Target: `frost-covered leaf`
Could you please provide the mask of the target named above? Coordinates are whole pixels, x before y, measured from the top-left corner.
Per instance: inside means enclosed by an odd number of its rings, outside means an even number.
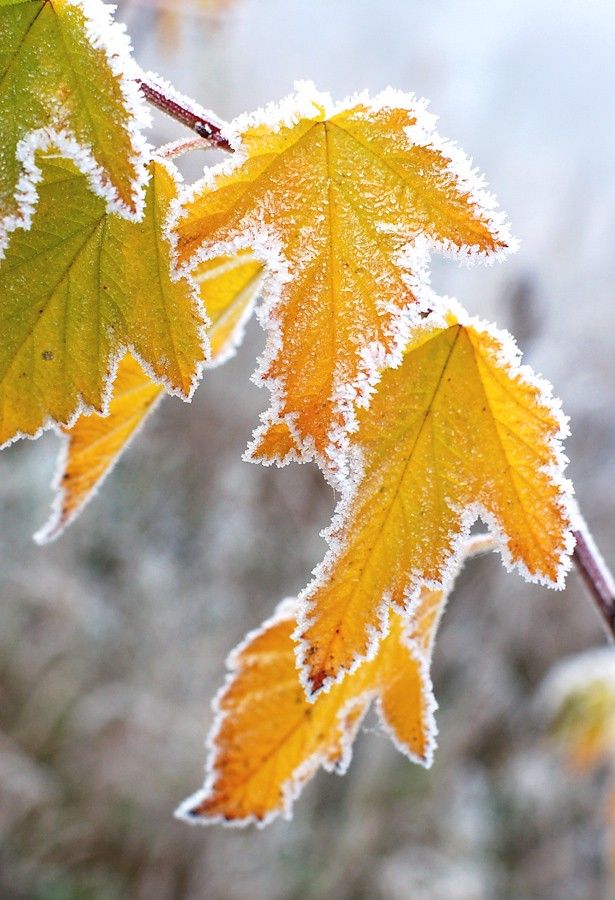
[[[559,442],[567,427],[558,406],[550,397],[550,387],[520,363],[511,337],[466,317],[461,308],[416,331],[399,368],[385,372],[369,408],[358,412],[358,430],[351,440],[362,459],[355,483],[342,498],[327,536],[331,548],[300,598],[301,620],[297,630],[298,660],[311,696],[338,679],[373,650],[384,628],[388,605],[406,609],[422,585],[441,587],[460,553],[460,541],[479,514],[499,540],[505,566],[518,568],[530,580],[561,588],[571,552],[569,486],[562,475],[565,462]]]
[[[372,99],[362,95],[335,106],[329,97],[306,85],[279,106],[237,120],[226,133],[236,150],[232,160],[210,170],[188,195],[176,225],[180,263],[187,264],[241,247],[250,247],[270,266],[261,318],[269,339],[258,372],[272,392],[272,407],[256,437],[251,456],[258,458],[265,428],[278,428],[273,440],[264,440],[266,454],[274,449],[281,420],[290,423],[303,456],[315,450],[325,468],[335,469],[333,445],[357,395],[365,396],[379,369],[398,362],[411,322],[432,300],[424,289],[424,268],[430,248],[453,252],[465,258],[496,256],[508,247],[507,231],[464,154],[435,135],[433,117],[411,96],[390,90]],[[287,430],[278,457],[289,447]]]
[[[429,766],[435,744],[434,701],[429,673],[432,644],[444,603],[444,593],[424,590],[412,621],[406,624],[397,613],[390,612],[390,628],[375,657],[312,704],[307,701],[296,667],[292,634],[295,624],[296,602],[284,601],[274,616],[257,631],[250,633],[229,658],[230,676],[213,705],[218,716],[209,738],[210,755],[205,788],[182,804],[180,816],[206,824],[220,821],[241,826],[253,822],[263,826],[282,813],[289,818],[293,801],[320,767],[343,774],[350,762],[353,740],[370,703],[376,699],[380,723],[399,749],[413,761]]]
[[[21,436],[34,436],[53,423],[68,424],[83,407],[103,411],[109,379],[116,360],[128,349],[138,356],[152,375],[165,383],[169,391],[188,398],[196,385],[206,346],[205,319],[196,286],[189,278],[171,279],[170,248],[164,225],[170,205],[177,193],[176,171],[169,162],[152,161],[143,220],[135,223],[106,212],[104,201],[90,191],[87,180],[70,161],[42,152],[37,158],[44,175],[38,187],[39,203],[29,231],[15,231],[0,269],[0,444]]]
[[[146,146],[138,128],[149,121],[134,80],[138,70],[130,56],[130,46],[122,27],[110,21],[109,7],[97,0],[0,0],[0,193],[0,251],[6,243],[6,233],[19,225],[28,223],[35,197],[33,183],[36,179],[35,151],[51,144],[61,147],[63,155],[72,157],[113,209],[130,216],[140,212],[145,178]]]
[[[119,364],[107,415],[92,414],[80,416],[72,427],[63,429],[66,443],[62,451],[54,484],[56,491],[52,514],[48,522],[35,536],[40,543],[54,539],[74,520],[94,494],[126,448],[136,432],[156,406],[163,393],[163,387],[152,380],[134,358],[128,355]],[[201,265],[195,274],[195,280],[199,281],[202,300],[210,321],[208,335],[211,347],[209,366],[218,365],[231,356],[243,333],[243,324],[251,312],[260,281],[262,265],[245,254],[234,259],[224,258]]]

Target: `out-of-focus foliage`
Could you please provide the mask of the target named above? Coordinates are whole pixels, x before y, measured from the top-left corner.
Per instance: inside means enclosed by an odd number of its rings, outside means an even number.
[[[583,772],[598,764],[615,762],[615,655],[610,648],[606,650],[595,650],[562,662],[553,671],[543,689],[544,700],[550,711],[552,732],[561,743],[573,766]]]
[[[584,773],[598,766],[607,767],[612,781],[615,767],[615,654],[611,648],[589,651],[559,663],[550,674],[543,688],[543,705],[549,713],[552,734],[560,745],[573,771]],[[611,783],[602,806],[609,829],[609,856],[614,890],[615,886],[615,789]]]

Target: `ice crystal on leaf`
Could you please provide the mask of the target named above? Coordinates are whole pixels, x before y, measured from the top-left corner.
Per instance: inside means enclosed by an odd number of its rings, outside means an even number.
[[[369,408],[358,412],[358,428],[351,441],[359,460],[355,483],[347,488],[327,534],[330,550],[300,598],[300,623],[296,631],[298,658],[308,693],[313,696],[343,676],[372,652],[386,626],[388,605],[412,613],[412,603],[422,586],[442,587],[461,552],[461,542],[479,514],[498,537],[505,566],[515,567],[531,580],[562,588],[572,546],[568,482],[564,478],[560,439],[566,432],[566,423],[545,382],[522,365],[510,336],[468,318],[459,307],[434,323],[431,318],[415,331],[399,368],[385,372]]]
[[[325,469],[336,470],[336,444],[355,398],[365,398],[382,368],[398,363],[411,323],[433,298],[424,290],[426,255],[432,247],[467,259],[498,256],[510,246],[507,230],[466,157],[434,132],[434,119],[413,96],[389,90],[371,99],[364,93],[337,104],[305,84],[296,95],[259,113],[241,117],[225,131],[236,152],[231,160],[206,172],[204,179],[190,190],[177,217],[178,257],[182,266],[241,247],[249,247],[269,265],[261,319],[267,333],[267,347],[258,374],[272,391],[272,406],[256,436],[251,455],[280,461],[290,454],[289,432],[277,427],[285,421],[291,427],[300,455],[315,453]],[[276,440],[282,436],[282,447],[276,451]]]

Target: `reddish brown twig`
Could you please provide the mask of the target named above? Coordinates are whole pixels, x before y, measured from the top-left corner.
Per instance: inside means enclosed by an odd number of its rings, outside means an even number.
[[[577,569],[601,616],[609,637],[611,641],[615,640],[615,580],[597,548],[591,534],[583,522],[579,529],[573,532],[576,542],[573,557]]]
[[[141,91],[148,102],[177,121],[194,131],[202,138],[208,141],[211,146],[233,153],[233,148],[222,134],[220,125],[209,120],[189,107],[188,103],[180,103],[178,99],[168,96],[162,86],[148,81],[144,78],[138,78],[137,82]]]

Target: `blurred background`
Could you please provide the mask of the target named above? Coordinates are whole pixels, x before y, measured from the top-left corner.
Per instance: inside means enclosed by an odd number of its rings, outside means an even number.
[[[248,381],[264,337],[252,322],[239,356],[207,375],[191,406],[167,398],[81,518],[56,544],[39,549],[30,538],[47,516],[57,437],[14,446],[0,455],[0,897],[42,900],[354,898],[447,898],[606,898],[614,895],[605,854],[609,769],[604,764],[582,774],[569,769],[535,698],[554,662],[604,642],[600,623],[574,572],[564,593],[550,592],[506,575],[495,556],[469,563],[446,612],[435,651],[433,674],[439,707],[439,750],[429,773],[411,764],[368,726],[360,736],[351,768],[344,778],[320,773],[304,792],[291,823],[279,821],[264,831],[191,828],[171,818],[176,804],[202,784],[210,701],[223,678],[225,656],[242,635],[269,614],[280,598],[297,593],[324,552],[319,530],[329,521],[335,497],[312,466],[276,470],[247,465],[239,459],[268,395]],[[615,8],[611,1],[445,0],[193,0],[192,4],[120,0],[118,17],[129,26],[138,60],[225,118],[289,93],[296,78],[309,78],[338,97],[365,87],[375,92],[389,84],[429,97],[443,134],[457,139],[486,174],[523,245],[506,264],[468,269],[435,259],[432,284],[516,335],[529,363],[553,381],[572,423],[567,447],[579,501],[606,556],[615,564],[615,301],[615,163]],[[186,134],[175,123],[156,115],[151,140],[158,144]],[[199,153],[181,161],[186,177],[194,178],[216,155]]]

